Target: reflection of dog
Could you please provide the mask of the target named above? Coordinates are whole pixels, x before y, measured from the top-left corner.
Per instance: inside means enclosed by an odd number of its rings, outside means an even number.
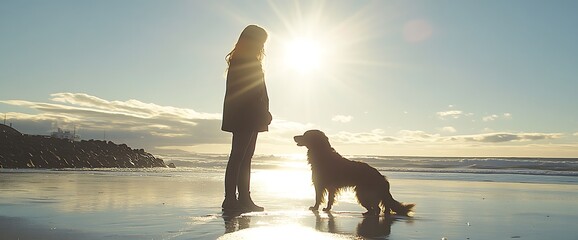
[[[369,216],[363,218],[357,225],[356,234],[362,238],[373,239],[387,239],[391,232],[391,226],[394,222],[394,218],[390,217]],[[317,210],[314,213],[316,217],[315,229],[320,232],[339,233],[345,233],[344,229],[339,229],[338,226],[340,226],[339,221],[345,219],[342,217],[335,217],[331,212],[327,212],[326,216],[322,216]]]
[[[391,226],[393,223],[393,218],[385,217],[372,216],[370,217],[364,217],[362,221],[358,224],[357,229],[357,235],[361,236],[368,239],[372,239],[381,238],[386,239],[391,233]]]
[[[382,175],[374,168],[365,163],[346,159],[339,154],[333,149],[324,133],[318,130],[310,130],[301,135],[295,136],[294,139],[298,146],[306,146],[308,149],[308,161],[311,166],[312,172],[312,179],[316,194],[315,205],[309,208],[312,210],[317,210],[321,202],[324,201],[324,195],[328,193],[328,198],[327,207],[322,210],[327,211],[331,210],[336,195],[341,191],[350,188],[354,190],[358,201],[368,211],[363,215],[378,215],[382,212],[380,206],[384,208],[386,214],[392,211],[398,214],[407,216],[414,206],[414,204],[403,204],[393,199],[389,190],[390,186],[386,178]]]

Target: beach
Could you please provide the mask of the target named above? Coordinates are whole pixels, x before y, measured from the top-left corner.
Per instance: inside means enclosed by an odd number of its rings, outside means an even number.
[[[578,177],[500,173],[436,172],[418,171],[381,171],[390,181],[392,194],[398,201],[417,204],[412,217],[394,216],[364,217],[360,214],[365,211],[356,201],[351,193],[342,194],[331,212],[314,212],[307,210],[314,202],[314,193],[307,165],[296,161],[270,166],[258,165],[258,160],[252,174],[252,196],[256,203],[265,207],[265,212],[247,213],[237,216],[223,216],[220,207],[223,197],[223,162],[198,167],[137,169],[98,169],[22,170],[0,169],[0,239],[254,239],[510,239],[576,239],[578,232],[574,225],[578,222]]]

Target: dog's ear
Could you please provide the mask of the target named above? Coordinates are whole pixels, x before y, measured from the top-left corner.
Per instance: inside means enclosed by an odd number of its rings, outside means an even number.
[[[325,134],[325,133],[319,130],[310,130],[304,133],[304,139],[307,139],[309,145],[317,147],[315,148],[323,148],[330,147],[329,139],[328,138]]]
[[[319,130],[311,130],[310,132],[311,134],[316,140],[321,141],[328,141],[328,137],[325,134],[325,133]]]

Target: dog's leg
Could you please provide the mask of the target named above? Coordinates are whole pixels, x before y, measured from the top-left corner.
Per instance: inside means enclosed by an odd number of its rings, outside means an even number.
[[[315,202],[314,206],[310,207],[309,210],[316,211],[317,211],[321,202],[322,196],[323,198],[323,193],[324,189],[322,187],[315,184],[314,183],[315,191]]]
[[[362,185],[355,188],[357,198],[359,203],[365,208],[366,208],[367,212],[363,213],[363,216],[378,216],[381,212],[379,205],[380,200],[379,197],[380,197],[378,192],[374,191],[375,186],[369,185]]]
[[[391,209],[387,206],[385,206],[384,210],[384,214],[387,215],[391,215]]]
[[[369,199],[358,199],[359,202],[367,211],[361,214],[364,216],[375,216],[379,215],[380,211],[380,210],[379,206],[377,206],[371,203],[372,202],[367,200]]]
[[[364,216],[378,216],[381,212],[381,208],[377,205],[369,205],[366,203],[362,203],[362,205],[365,209],[366,207],[367,212],[361,214]]]
[[[327,207],[322,209],[324,210],[322,211],[330,211],[334,202],[335,198],[336,189],[328,189],[328,200]]]

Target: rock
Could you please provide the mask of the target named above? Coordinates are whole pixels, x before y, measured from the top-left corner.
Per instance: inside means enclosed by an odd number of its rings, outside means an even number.
[[[173,163],[169,163],[167,166],[170,168],[176,168],[175,164]]]
[[[25,135],[6,125],[0,124],[0,168],[136,168],[167,167],[162,159],[157,158],[141,149],[132,149],[125,144],[117,145],[111,141],[85,140],[78,142],[74,142],[64,139],[60,139],[43,136]]]

